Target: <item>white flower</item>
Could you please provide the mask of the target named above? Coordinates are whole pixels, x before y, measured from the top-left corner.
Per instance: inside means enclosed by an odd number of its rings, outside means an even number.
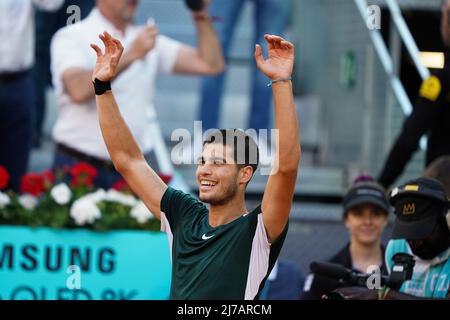
[[[136,219],[139,223],[145,223],[149,220],[154,218],[154,215],[153,215],[142,201],[138,201],[138,202],[131,210],[130,215]]]
[[[0,192],[0,209],[2,209],[6,206],[10,204],[11,201],[10,200],[9,196],[7,194]]]
[[[106,193],[104,189],[98,189],[96,192],[88,194],[81,198],[79,199],[88,199],[93,202],[96,203],[105,200],[106,196]]]
[[[51,196],[55,201],[57,203],[61,205],[63,205],[67,204],[70,200],[72,196],[72,193],[68,186],[64,183],[60,183],[52,188],[51,193],[50,191]]]
[[[25,208],[29,210],[34,210],[38,202],[38,199],[32,195],[28,194],[23,194],[25,195],[21,195],[18,200],[21,205]]]
[[[100,189],[95,192],[88,194],[75,201],[72,206],[70,210],[70,216],[75,220],[76,224],[81,226],[87,224],[87,223],[92,224],[97,219],[101,218],[101,212],[96,203],[105,200],[106,192],[102,189]]]
[[[87,223],[91,224],[97,219],[101,218],[101,213],[99,209],[94,201],[92,201],[92,197],[83,197],[74,202],[70,210],[70,216],[75,220],[76,224],[81,226]]]
[[[136,205],[136,200],[134,196],[128,195],[125,194],[113,189],[110,189],[106,194],[106,196],[104,200],[113,202],[117,202],[124,205],[130,206],[132,207]]]

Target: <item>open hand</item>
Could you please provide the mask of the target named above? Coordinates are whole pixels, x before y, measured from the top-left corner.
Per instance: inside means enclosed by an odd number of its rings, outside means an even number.
[[[294,58],[294,46],[293,44],[278,36],[266,34],[264,37],[268,44],[268,57],[265,61],[262,54],[262,50],[261,46],[257,44],[255,50],[255,59],[258,67],[266,76],[272,80],[290,77],[293,70]]]
[[[115,77],[117,68],[119,61],[124,49],[120,41],[112,37],[109,33],[105,31],[104,33],[99,35],[99,39],[100,38],[104,44],[105,48],[105,53],[103,54],[100,48],[96,44],[91,44],[91,46],[95,51],[97,55],[97,60],[96,64],[94,68],[93,77],[93,82],[97,78],[102,81],[106,82],[110,81]]]

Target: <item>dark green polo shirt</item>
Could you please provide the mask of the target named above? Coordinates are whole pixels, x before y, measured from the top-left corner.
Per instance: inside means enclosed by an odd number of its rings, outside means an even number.
[[[269,244],[262,218],[261,207],[259,206],[251,212],[238,218],[231,222],[214,228],[209,225],[209,210],[205,205],[193,196],[169,187],[163,196],[161,203],[161,230],[167,232],[171,251],[172,266],[171,299],[226,299],[249,300],[256,299],[266,279],[270,273],[283,245],[287,232],[288,224],[276,242]]]

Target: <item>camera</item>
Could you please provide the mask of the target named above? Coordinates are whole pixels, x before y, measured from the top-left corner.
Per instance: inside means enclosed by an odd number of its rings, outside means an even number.
[[[393,259],[393,265],[387,286],[395,290],[399,290],[402,285],[404,281],[410,280],[412,278],[413,270],[415,263],[414,257],[408,254],[404,253],[398,253],[393,256],[392,261]]]

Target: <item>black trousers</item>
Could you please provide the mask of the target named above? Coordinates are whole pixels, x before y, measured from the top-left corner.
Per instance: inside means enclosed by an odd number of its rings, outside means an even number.
[[[9,189],[19,191],[21,177],[26,173],[31,145],[31,138],[32,132],[31,125],[32,113],[34,109],[35,97],[34,85],[29,72],[19,76],[5,79],[0,76],[0,165],[4,166],[10,175]]]

